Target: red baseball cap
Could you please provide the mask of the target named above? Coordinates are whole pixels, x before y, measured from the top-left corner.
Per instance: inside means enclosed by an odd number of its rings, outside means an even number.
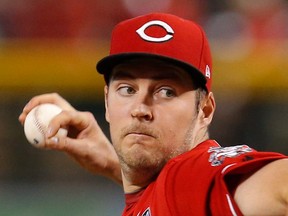
[[[191,74],[193,79],[196,79],[198,83],[209,91],[211,90],[212,72],[212,62],[210,50],[208,42],[204,32],[202,28],[192,21],[183,19],[174,15],[161,13],[152,13],[127,20],[116,25],[112,33],[111,45],[110,50],[110,54],[99,61],[96,67],[99,73],[104,75],[106,82],[108,82],[110,73],[114,66],[134,58],[151,57],[171,63],[184,69]]]

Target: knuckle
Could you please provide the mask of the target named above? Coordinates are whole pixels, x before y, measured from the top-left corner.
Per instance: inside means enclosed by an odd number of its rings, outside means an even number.
[[[57,98],[61,97],[57,92],[53,92],[52,91],[51,96]]]
[[[88,111],[83,112],[84,115],[89,119],[90,119],[94,118],[94,115],[90,112]]]

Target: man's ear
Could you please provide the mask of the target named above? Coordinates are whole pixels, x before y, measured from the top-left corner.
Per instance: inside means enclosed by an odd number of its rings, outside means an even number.
[[[108,93],[109,89],[107,85],[105,85],[104,90],[105,107],[105,118],[108,123],[110,122],[110,119],[108,109]]]
[[[207,126],[208,125],[211,123],[211,122],[213,118],[216,107],[215,99],[214,96],[212,92],[209,92],[208,94],[201,104],[200,111],[201,113],[202,111],[202,116],[203,120]]]

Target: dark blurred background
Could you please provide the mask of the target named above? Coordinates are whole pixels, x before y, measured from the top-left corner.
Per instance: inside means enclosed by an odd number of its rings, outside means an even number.
[[[96,73],[95,66],[97,61],[108,53],[110,33],[114,25],[122,20],[153,11],[169,12],[197,22],[204,27],[210,40],[214,63],[214,78],[213,89],[217,104],[217,112],[211,128],[211,136],[224,146],[242,144],[247,144],[257,149],[267,151],[275,151],[288,154],[288,95],[288,4],[286,0],[236,0],[232,1],[192,0],[88,0],[81,1],[71,0],[52,0],[40,1],[34,0],[0,0],[0,7],[0,169],[0,215],[43,216],[58,215],[65,216],[120,215],[124,204],[121,187],[106,179],[93,175],[82,169],[64,153],[35,149],[26,141],[22,127],[18,122],[18,116],[26,103],[32,96],[48,92],[58,92],[80,110],[92,111],[105,132],[108,134],[108,126],[104,119],[103,88],[104,84],[101,77]]]

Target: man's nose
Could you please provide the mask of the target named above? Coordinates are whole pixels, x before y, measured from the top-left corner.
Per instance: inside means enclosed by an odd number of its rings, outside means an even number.
[[[134,118],[138,118],[139,120],[150,121],[153,119],[153,114],[151,104],[152,106],[152,102],[149,100],[148,96],[144,96],[146,97],[138,98],[138,99],[131,111],[131,116]]]

